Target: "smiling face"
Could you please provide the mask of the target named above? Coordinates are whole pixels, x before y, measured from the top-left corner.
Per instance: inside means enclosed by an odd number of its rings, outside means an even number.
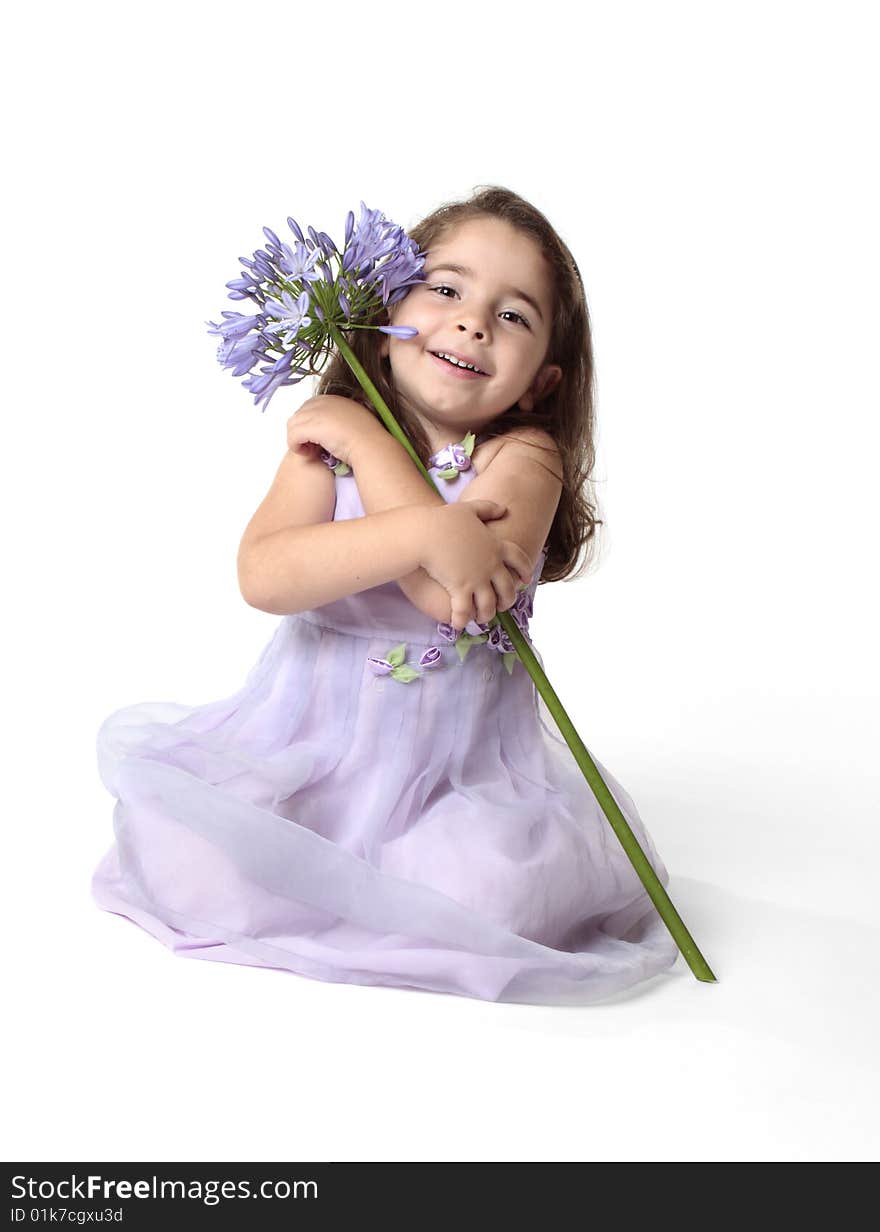
[[[420,333],[407,341],[381,334],[381,354],[389,358],[396,385],[420,419],[434,452],[471,431],[477,434],[498,415],[517,404],[526,412],[557,384],[562,375],[560,367],[544,363],[552,331],[553,291],[549,266],[535,241],[503,220],[487,217],[460,223],[425,253],[424,280],[389,310],[390,324],[414,326]],[[482,369],[481,376],[459,368],[436,356],[437,352],[454,353]]]

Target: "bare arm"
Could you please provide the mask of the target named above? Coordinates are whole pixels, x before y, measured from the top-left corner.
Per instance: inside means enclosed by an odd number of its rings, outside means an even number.
[[[486,469],[469,484],[459,500],[465,503],[473,500],[492,499],[506,508],[506,515],[488,524],[490,529],[498,538],[513,541],[525,552],[533,572],[551,529],[559,503],[563,486],[562,462],[553,438],[542,429],[530,428],[509,432],[504,443]]]
[[[306,610],[391,580],[417,567],[420,557],[418,549],[427,533],[422,526],[421,509],[396,509],[368,517],[332,522],[335,498],[335,477],[322,461],[286,451],[269,490],[245,530],[237,555],[240,592],[248,605],[280,616]]]
[[[253,541],[248,548],[246,572],[247,582],[242,584],[242,594],[250,605],[276,615],[295,614],[397,579],[419,567],[420,547],[428,531],[418,509],[402,507],[358,518],[286,527]]]
[[[445,503],[442,496],[428,484],[405,449],[382,425],[377,423],[376,432],[372,431],[360,441],[352,462],[358,489],[364,510],[367,515],[403,505],[423,505],[429,507],[442,507]]]
[[[352,465],[365,514],[370,515],[401,507],[432,509],[442,507],[445,503],[442,496],[427,483],[405,449],[381,424],[377,424],[377,432],[369,434],[361,444],[358,453],[352,459]],[[445,588],[427,574],[420,565],[409,571],[405,571],[394,579],[410,602],[431,619],[448,623],[451,615],[451,599]]]

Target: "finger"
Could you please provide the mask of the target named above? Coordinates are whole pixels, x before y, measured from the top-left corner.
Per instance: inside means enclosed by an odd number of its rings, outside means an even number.
[[[477,623],[489,623],[496,615],[498,597],[492,585],[486,585],[479,588],[474,592],[476,615]]]
[[[502,557],[505,564],[509,566],[512,572],[518,576],[523,586],[527,587],[531,582],[533,571],[528,557],[518,544],[508,541],[503,541],[503,548]]]
[[[474,619],[473,606],[473,600],[471,595],[466,595],[463,591],[458,591],[451,596],[452,602],[452,626],[458,633],[462,632],[470,621]]]
[[[307,441],[297,441],[292,447],[293,452],[303,456],[316,456],[319,447],[315,442]]]
[[[302,441],[307,434],[307,430],[308,418],[298,413],[288,421],[287,430],[287,435],[288,441]]]
[[[517,587],[517,575],[512,575],[508,568],[503,567],[492,577],[492,583],[497,596],[497,611],[506,611],[514,604],[518,592]]]
[[[489,499],[479,499],[468,503],[473,506],[474,511],[481,519],[490,520],[504,516],[508,508],[504,505]]]

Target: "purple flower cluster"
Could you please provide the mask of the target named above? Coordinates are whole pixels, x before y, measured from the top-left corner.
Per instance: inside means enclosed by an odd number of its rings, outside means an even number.
[[[360,218],[348,211],[344,245],[341,254],[329,235],[310,226],[306,237],[293,217],[286,219],[295,239],[292,247],[267,226],[262,228],[268,242],[249,257],[238,258],[245,272],[226,284],[230,300],[251,300],[259,310],[251,315],[224,309],[220,323],[208,321],[209,333],[221,337],[216,358],[237,377],[249,374],[243,383],[264,410],[276,390],[318,373],[332,352],[327,327],[345,328],[366,320],[382,307],[399,302],[414,284],[423,281],[424,256],[399,225],[388,221],[381,211],[368,209],[362,200]],[[378,330],[403,338],[413,337],[418,331],[407,326],[378,326]]]

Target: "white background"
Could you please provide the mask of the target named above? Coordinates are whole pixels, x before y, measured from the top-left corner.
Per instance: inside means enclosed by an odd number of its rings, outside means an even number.
[[[878,268],[875,8],[853,3],[475,4],[246,7],[213,3],[45,5],[7,17],[4,237],[6,624],[3,902],[7,1078],[4,1158],[19,1160],[875,1160],[878,1032],[876,538]],[[230,306],[223,284],[289,214],[342,240],[346,213],[362,200],[408,228],[436,206],[492,182],[515,189],[547,214],[576,256],[588,290],[598,374],[602,557],[582,580],[539,588],[531,633],[580,734],[632,794],[672,876],[669,892],[719,980],[699,984],[684,963],[626,996],[580,1009],[491,1004],[459,997],[329,984],[267,970],[180,959],[124,918],[100,911],[89,898],[90,873],[112,841],[112,802],[96,775],[94,735],[107,713],[141,699],[205,703],[237,690],[279,620],[245,606],[235,582],[237,542],[283,455],[285,421],[312,389],[280,392],[264,415],[217,360],[204,323]]]

